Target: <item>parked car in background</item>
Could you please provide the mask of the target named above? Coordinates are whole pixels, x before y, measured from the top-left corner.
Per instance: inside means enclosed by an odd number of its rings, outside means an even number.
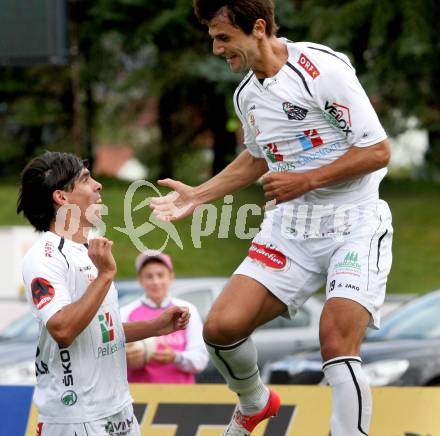
[[[19,298],[15,299],[0,299],[0,333],[15,320],[18,319],[24,314],[29,311],[29,306],[27,302],[24,298]]]
[[[259,328],[252,336],[258,350],[260,364],[280,358],[301,348],[311,346],[318,343],[318,337],[319,319],[323,304],[320,299],[313,297],[298,312],[294,320],[279,317]],[[33,384],[35,380],[34,356],[38,339],[38,323],[29,311],[3,331],[0,335],[0,384]],[[174,296],[193,303],[198,309],[204,321],[214,300],[222,290],[228,279],[223,277],[207,277],[205,278],[180,278],[175,280],[170,291]],[[142,295],[143,291],[136,280],[126,280],[116,282],[121,307]],[[222,378],[216,369],[210,364],[207,369],[198,375],[197,382],[223,382]]]
[[[361,356],[363,363],[363,367],[373,386],[429,386],[440,385],[440,289],[417,298],[391,313],[383,322],[380,330],[372,330],[368,332],[361,347]],[[294,354],[269,364],[263,369],[263,377],[266,382],[277,384],[325,384],[325,379],[322,370],[322,360],[318,349]]]
[[[30,385],[35,383],[35,356],[39,333],[39,324],[29,309],[0,332],[0,384],[25,384]],[[142,290],[136,281],[125,281],[121,283],[119,294],[119,301],[123,304],[132,300],[142,294]],[[118,282],[116,285],[119,289]]]
[[[303,307],[299,309],[293,320],[280,317],[276,318],[260,327],[251,335],[258,352],[258,360],[260,367],[267,362],[281,357],[305,347],[309,347],[318,344],[319,320],[323,305],[322,300],[316,297],[311,297]],[[203,321],[205,320],[214,301],[226,283],[228,279],[214,279],[210,278],[202,279],[188,279],[197,281],[181,287],[173,292],[175,296],[193,303],[198,309]],[[224,379],[210,361],[207,368],[195,377],[198,383],[224,383]]]
[[[279,317],[260,327],[252,336],[258,352],[260,366],[269,361],[280,358],[288,353],[317,344],[318,340],[319,320],[323,305],[320,299],[311,297],[305,305],[297,313],[293,320]],[[214,301],[229,279],[222,277],[207,277],[205,278],[186,278],[176,279],[170,291],[173,296],[190,302],[196,306],[204,322]],[[209,362],[208,367],[195,377],[198,383],[224,383],[223,378],[214,366]],[[124,282],[124,287],[132,286],[134,282]]]

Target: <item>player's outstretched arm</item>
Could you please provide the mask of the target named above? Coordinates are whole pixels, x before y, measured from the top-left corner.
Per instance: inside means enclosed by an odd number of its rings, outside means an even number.
[[[178,220],[191,215],[198,206],[213,201],[247,186],[259,179],[268,169],[266,161],[261,158],[254,158],[246,149],[230,164],[218,174],[206,182],[196,187],[192,187],[171,179],[160,180],[159,184],[168,187],[174,191],[163,197],[156,197],[151,200],[150,207],[157,218],[166,221]]]
[[[160,316],[151,320],[129,322],[123,323],[124,332],[126,338],[126,342],[132,342],[144,339],[153,336],[162,336],[170,333],[174,331],[186,328],[190,317],[189,310],[187,307],[173,306],[164,311]]]
[[[370,173],[386,166],[389,162],[390,154],[388,141],[384,140],[376,144],[366,147],[353,147],[338,159],[329,164],[313,170],[301,173],[279,172],[281,173],[270,173],[263,177],[263,187],[265,195],[268,199],[275,199],[277,204],[299,197],[312,190],[349,180]]]
[[[83,295],[76,301],[63,307],[48,320],[47,325],[49,332],[56,342],[62,346],[66,347],[72,344],[75,339],[90,323],[97,312],[109,290],[117,270],[115,261],[111,251],[113,242],[102,237],[89,240],[89,246],[88,250],[89,256],[97,268],[98,274],[94,281],[92,281]]]

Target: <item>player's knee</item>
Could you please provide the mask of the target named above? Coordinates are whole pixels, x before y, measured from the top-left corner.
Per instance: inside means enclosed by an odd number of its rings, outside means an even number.
[[[226,345],[232,342],[229,338],[229,331],[222,326],[222,324],[217,322],[213,320],[208,319],[205,324],[203,330],[203,336],[206,341],[215,344],[222,345]]]
[[[345,355],[346,347],[342,338],[338,335],[332,334],[334,335],[328,335],[321,339],[321,353],[324,361],[340,356]]]
[[[321,343],[321,354],[324,362],[328,360],[338,356],[341,355],[341,351],[339,345],[336,341],[329,340]]]
[[[203,330],[203,336],[206,341],[214,344],[223,345],[228,345],[236,342],[247,336],[246,334],[242,333],[240,328],[237,323],[230,319],[227,320],[221,317],[213,316],[209,316],[205,323]]]
[[[359,344],[356,343],[356,341],[351,341],[350,338],[346,337],[336,334],[331,334],[321,338],[321,354],[324,361],[335,358],[341,356],[357,356],[359,353]]]

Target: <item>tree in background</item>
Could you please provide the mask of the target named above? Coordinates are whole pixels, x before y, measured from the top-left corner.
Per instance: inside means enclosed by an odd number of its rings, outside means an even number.
[[[235,152],[235,135],[226,128],[229,117],[224,89],[231,88],[231,77],[214,71],[219,67],[225,70],[224,64],[203,61],[209,56],[209,46],[205,33],[195,20],[191,0],[146,2],[142,0],[69,0],[70,66],[37,66],[22,68],[4,68],[0,70],[0,119],[4,140],[2,169],[14,175],[28,157],[46,148],[64,148],[93,160],[92,147],[97,118],[104,124],[122,128],[124,123],[129,126],[137,115],[135,107],[141,112],[149,98],[154,97],[158,104],[160,134],[157,157],[160,176],[172,176],[182,156],[191,152],[193,143],[205,146],[203,138],[211,138],[209,142],[215,152],[213,170],[218,172],[232,159]]]
[[[91,38],[92,32],[79,23],[88,23],[87,16],[89,6],[87,1],[69,0],[69,9],[70,65],[52,65],[4,66],[0,70],[0,175],[16,175],[31,156],[38,154],[47,149],[54,149],[74,152],[86,158],[93,158],[91,151],[91,131],[93,123],[94,105],[91,88],[94,80],[100,80],[101,74],[97,72],[102,65],[98,58],[91,61],[96,39]],[[15,28],[11,25],[10,32],[16,32]],[[110,60],[106,59],[107,67]]]
[[[303,38],[328,45],[333,48],[345,52],[351,56],[359,76],[388,130],[392,134],[400,133],[407,128],[407,121],[410,116],[416,117],[420,127],[429,130],[429,149],[426,157],[428,162],[440,169],[440,34],[437,27],[440,19],[440,4],[434,0],[390,0],[386,1],[374,0],[307,0],[293,0],[289,2],[279,0],[279,4],[286,13],[280,14],[281,23],[292,38],[298,40]]]
[[[235,155],[235,139],[232,128],[228,128],[234,118],[231,102],[232,92],[241,77],[231,74],[223,60],[212,56],[209,39],[204,28],[197,23],[193,11],[192,0],[94,0],[70,0],[72,66],[43,66],[28,68],[0,68],[0,174],[15,173],[29,156],[47,148],[71,148],[74,140],[90,150],[98,127],[111,125],[110,135],[115,135],[119,128],[130,126],[149,101],[157,102],[159,134],[155,154],[153,148],[143,151],[145,158],[158,162],[158,176],[172,176],[186,156],[199,147],[211,145],[214,151],[213,173],[219,172]],[[433,0],[391,0],[384,2],[377,0],[276,0],[277,18],[281,28],[279,33],[293,40],[309,40],[326,44],[351,56],[359,76],[391,135],[404,131],[408,117],[415,116],[421,127],[429,130],[430,148],[426,159],[440,167],[440,90],[438,58],[440,35],[436,28],[439,16],[439,5]]]
[[[198,146],[203,147],[204,138],[211,137],[210,144],[214,150],[213,173],[218,172],[234,158],[236,143],[235,134],[226,129],[230,116],[226,102],[231,96],[233,88],[239,78],[233,78],[227,73],[225,64],[211,59],[209,43],[205,30],[196,21],[191,0],[146,2],[142,0],[102,0],[96,2],[92,12],[99,23],[100,28],[108,32],[107,37],[118,41],[119,46],[118,50],[130,64],[131,68],[125,69],[121,89],[128,95],[133,94],[138,102],[155,96],[157,102],[160,133],[156,148],[159,170],[158,177],[172,177],[185,155],[194,153],[194,148]],[[138,108],[142,109],[142,104],[137,104]],[[119,109],[124,111],[124,104]]]
[[[47,143],[55,144],[62,149],[65,145],[62,140],[69,128],[72,110],[72,94],[69,87],[69,76],[63,67],[51,67],[42,66],[24,69],[16,67],[0,68],[0,176],[17,174],[29,157],[42,151]]]

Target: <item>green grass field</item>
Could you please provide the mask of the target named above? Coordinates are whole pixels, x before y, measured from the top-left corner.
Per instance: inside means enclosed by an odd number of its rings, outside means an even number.
[[[389,202],[393,215],[394,236],[393,249],[393,266],[388,284],[388,293],[420,293],[440,287],[440,219],[440,190],[438,186],[418,182],[386,180],[383,184],[380,195]],[[261,187],[255,185],[235,195],[231,215],[231,224],[228,233],[226,228],[219,234],[220,215],[223,207],[223,213],[228,212],[221,201],[217,202],[217,224],[210,235],[200,239],[200,248],[195,248],[191,236],[191,218],[175,224],[183,245],[183,251],[170,239],[165,251],[173,256],[176,272],[180,276],[230,275],[246,254],[249,244],[249,239],[240,239],[235,236],[235,227],[237,210],[241,204],[255,204],[261,206],[264,202]],[[104,217],[107,228],[106,236],[115,241],[114,252],[118,265],[118,278],[133,278],[134,274],[133,262],[138,252],[128,236],[116,230],[115,227],[125,227],[124,216],[124,197],[129,184],[105,179],[102,195],[104,203],[108,206],[108,216]],[[26,224],[24,219],[15,215],[17,188],[13,183],[3,182],[0,187],[0,225],[21,225]],[[140,238],[144,245],[150,248],[159,248],[165,241],[166,233],[158,227]],[[143,187],[136,192],[133,198],[132,208],[146,197],[154,195],[154,190]],[[133,222],[136,227],[145,222],[149,215],[149,211],[146,207],[133,213]],[[262,220],[261,216],[250,216],[247,221],[248,227],[257,227]]]

